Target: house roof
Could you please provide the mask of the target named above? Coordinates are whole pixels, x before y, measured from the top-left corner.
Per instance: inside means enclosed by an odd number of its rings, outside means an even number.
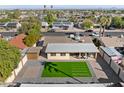
[[[90,43],[52,43],[48,44],[45,52],[48,53],[50,53],[55,52],[53,53],[58,52],[65,52],[72,53],[70,52],[74,53],[78,53],[76,52],[80,53],[85,52],[89,53],[90,51],[90,53],[93,52],[98,52],[98,50],[94,44]]]
[[[0,23],[0,27],[4,27],[5,25],[5,23]]]
[[[42,26],[49,26],[47,22],[42,22]]]
[[[123,56],[114,48],[106,47],[100,46],[100,48],[110,56]]]
[[[28,52],[29,53],[39,53],[42,48],[43,47],[31,47]]]
[[[124,38],[122,37],[123,38],[115,37],[101,37],[100,39],[105,46],[110,47],[123,47],[124,45]]]
[[[16,36],[9,41],[10,44],[20,49],[23,49],[28,47],[23,43],[23,39],[24,39],[26,35],[22,34],[20,34]]]
[[[9,22],[5,25],[8,26],[15,26],[19,23],[15,22]]]

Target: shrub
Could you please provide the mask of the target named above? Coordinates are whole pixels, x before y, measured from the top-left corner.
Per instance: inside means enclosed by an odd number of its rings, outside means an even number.
[[[10,74],[11,76],[11,73],[17,66],[19,62],[20,58],[21,55],[19,50],[15,47],[12,46],[5,41],[4,40],[0,40],[0,81],[4,81]]]

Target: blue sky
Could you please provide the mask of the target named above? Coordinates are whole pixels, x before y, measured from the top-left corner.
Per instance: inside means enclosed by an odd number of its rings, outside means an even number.
[[[115,8],[120,9],[124,9],[124,5],[53,5],[53,8],[56,9],[99,9],[97,8],[101,9],[99,8],[110,9]],[[0,9],[43,9],[43,5],[0,5]],[[47,5],[47,8],[50,8],[50,5]]]

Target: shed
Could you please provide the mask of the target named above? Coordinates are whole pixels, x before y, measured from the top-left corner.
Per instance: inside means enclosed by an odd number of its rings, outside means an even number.
[[[28,60],[38,60],[40,53],[40,52],[42,48],[43,47],[31,47],[27,53]]]

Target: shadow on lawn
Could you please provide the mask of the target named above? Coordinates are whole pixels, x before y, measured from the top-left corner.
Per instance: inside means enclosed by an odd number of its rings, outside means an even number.
[[[69,75],[66,73],[62,71],[55,67],[58,65],[51,62],[45,62],[45,64],[44,68],[47,69],[47,67],[49,71],[52,72],[52,68],[55,72],[60,72],[73,79],[79,82],[80,83],[84,83],[79,80],[70,75]]]

